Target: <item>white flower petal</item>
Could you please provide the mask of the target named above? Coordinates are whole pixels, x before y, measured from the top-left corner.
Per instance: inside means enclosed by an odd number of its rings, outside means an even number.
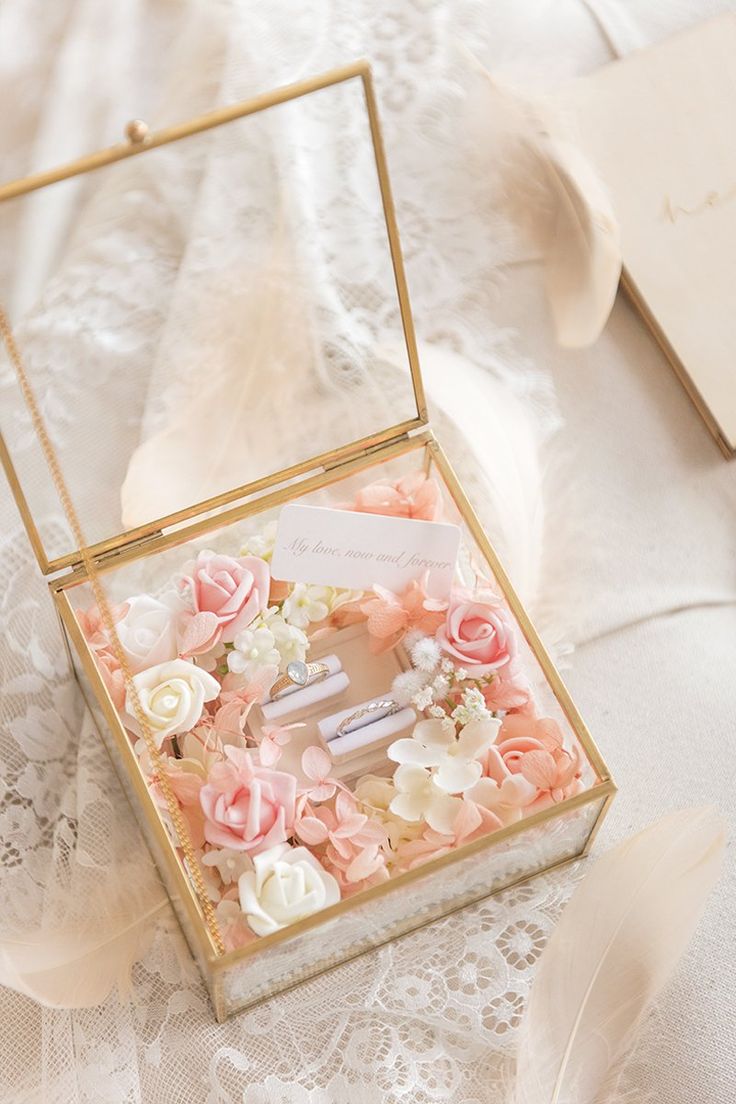
[[[411,738],[403,738],[390,745],[387,751],[388,758],[397,763],[414,765],[420,767],[427,767],[436,766],[440,759],[440,753],[432,749],[427,748],[417,741]]]
[[[458,751],[465,759],[474,759],[490,746],[495,740],[501,725],[499,719],[491,718],[487,720],[473,720],[462,729],[458,741]]]
[[[461,793],[475,785],[480,779],[482,772],[481,763],[459,757],[453,757],[447,756],[440,765],[434,777],[435,784],[446,793]]]
[[[479,780],[465,795],[477,804],[490,811],[495,811],[503,802],[500,787],[493,779],[485,777]]]
[[[406,793],[404,792],[396,795],[392,800],[390,806],[390,811],[395,815],[411,823],[416,823],[424,818],[426,800],[423,793]]]
[[[454,822],[457,815],[462,805],[462,800],[437,791],[428,806],[425,814],[425,818],[430,827],[436,831],[446,835],[452,835]]]
[[[455,744],[454,726],[438,719],[422,720],[416,725],[413,734],[413,738],[428,747],[445,749]]]
[[[430,781],[430,777],[427,771],[423,767],[412,764],[401,764],[394,773],[394,784],[398,791],[412,793],[416,791],[427,787]]]

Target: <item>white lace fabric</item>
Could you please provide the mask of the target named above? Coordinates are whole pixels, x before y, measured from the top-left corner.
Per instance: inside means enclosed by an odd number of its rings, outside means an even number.
[[[505,290],[500,269],[522,253],[507,225],[492,209],[491,195],[461,126],[468,49],[483,60],[528,71],[543,63],[555,77],[607,60],[607,48],[587,7],[575,0],[556,0],[553,21],[535,19],[512,0],[490,6],[475,0],[415,0],[401,5],[354,0],[349,13],[337,2],[171,4],[164,0],[102,5],[95,0],[19,0],[0,9],[0,91],[15,108],[2,118],[3,179],[18,176],[113,141],[135,114],[161,125],[367,54],[373,64],[419,337],[456,349],[500,379],[509,380],[539,413],[543,433],[550,396],[513,352],[509,335],[490,321]],[[506,1099],[516,1031],[539,953],[582,869],[576,865],[503,893],[333,971],[220,1026],[215,1023],[204,987],[168,906],[158,916],[126,994],[112,995],[98,1008],[69,1011],[44,1008],[9,990],[1,989],[0,1101],[4,1104],[221,1104],[492,1104]],[[7,488],[0,491],[0,640],[1,904],[3,935],[42,925],[55,931],[92,884],[153,876],[145,847],[70,673],[58,623]],[[92,279],[103,318],[131,315],[131,344],[120,351],[121,370],[142,353],[135,309],[148,300],[139,273],[101,273],[84,213],[87,196],[71,188],[46,207],[39,198],[23,220],[0,208],[0,294],[16,314],[36,301],[74,249],[85,264],[74,282],[56,290],[52,317],[73,316]],[[78,378],[53,427],[58,440],[72,441]],[[162,414],[155,391],[140,410],[126,410],[120,434]],[[39,520],[49,538],[64,539],[62,512],[49,504]],[[122,473],[111,463],[101,479],[117,491]],[[187,243],[185,229],[168,241],[175,258]],[[172,272],[165,253],[155,276],[163,284]],[[117,402],[104,380],[93,401]],[[472,481],[472,459],[459,457],[460,474]]]

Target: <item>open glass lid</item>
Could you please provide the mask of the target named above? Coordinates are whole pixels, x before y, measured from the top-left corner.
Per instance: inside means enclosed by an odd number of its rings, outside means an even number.
[[[426,422],[400,254],[368,67],[358,64],[143,137],[143,128],[130,127],[131,140],[63,168],[0,187],[0,243],[13,254],[13,265],[0,267],[0,296],[88,543],[100,554],[325,464],[337,463]],[[55,570],[79,559],[5,346],[0,347],[0,423],[3,460],[43,570]]]

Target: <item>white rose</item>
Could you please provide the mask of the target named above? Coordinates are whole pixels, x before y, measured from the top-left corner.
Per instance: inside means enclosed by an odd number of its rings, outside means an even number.
[[[336,879],[324,869],[312,853],[306,847],[292,847],[286,842],[253,856],[254,870],[242,874],[238,882],[241,907],[252,930],[258,935],[267,935],[338,902],[340,898],[340,890]]]
[[[132,680],[137,690],[140,703],[153,733],[158,748],[168,736],[190,731],[200,720],[205,702],[213,701],[219,694],[222,687],[216,679],[189,660],[177,659],[150,668],[135,675]],[[142,734],[133,709],[130,692],[126,696],[125,708],[126,712],[125,724],[136,736]]]
[[[123,618],[116,625],[118,636],[133,673],[175,659],[178,653],[176,627],[177,616],[183,607],[174,601],[169,604],[147,595],[139,595],[128,599],[128,610]]]

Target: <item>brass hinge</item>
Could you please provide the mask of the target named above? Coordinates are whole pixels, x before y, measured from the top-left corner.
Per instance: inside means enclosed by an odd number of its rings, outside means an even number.
[[[94,555],[93,560],[94,564],[101,567],[108,564],[123,554],[145,546],[156,540],[163,535],[162,530],[155,530],[109,549],[100,552]],[[70,573],[75,572],[83,568],[83,560],[80,558],[73,561],[70,565]]]
[[[409,432],[404,432],[391,438],[369,445],[336,459],[326,462],[322,465],[323,471],[331,471],[346,464],[369,456],[389,448],[409,439]]]

